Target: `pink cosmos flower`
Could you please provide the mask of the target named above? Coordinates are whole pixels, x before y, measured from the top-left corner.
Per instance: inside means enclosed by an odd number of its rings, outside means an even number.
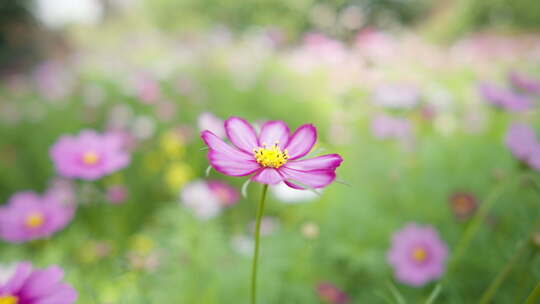
[[[253,174],[251,180],[261,183],[274,185],[284,181],[288,186],[298,189],[325,187],[335,180],[336,176],[335,170],[342,162],[341,156],[337,154],[331,154],[305,159],[300,159],[309,153],[317,139],[317,130],[312,124],[301,125],[291,136],[288,126],[282,121],[269,121],[262,125],[261,130],[258,135],[252,126],[245,120],[237,117],[230,117],[225,123],[227,136],[233,145],[227,144],[211,131],[203,131],[200,135],[209,148],[208,157],[211,166],[219,172],[231,176],[245,176]]]
[[[379,139],[402,138],[408,137],[411,133],[411,125],[409,121],[405,118],[401,118],[384,115],[379,115],[372,120],[371,125],[371,131],[374,136]]]
[[[394,234],[392,240],[392,246],[388,252],[387,256],[388,262],[392,265],[396,279],[401,282],[413,286],[420,286],[438,278],[443,274],[445,266],[444,266],[447,256],[447,247],[439,238],[437,231],[430,226],[420,226],[415,223],[410,223]]]
[[[5,304],[70,304],[75,303],[77,296],[77,292],[69,285],[62,282],[64,275],[63,270],[56,266],[52,266],[43,270],[34,269],[32,265],[28,262],[21,262],[16,265],[14,273],[9,278],[6,282],[0,282],[0,303]]]
[[[233,205],[239,200],[240,196],[239,192],[233,187],[228,184],[221,181],[215,180],[210,180],[212,181],[207,181],[207,185],[210,190],[218,199],[220,204],[225,207]]]
[[[217,117],[213,114],[208,112],[204,112],[199,115],[198,120],[198,126],[200,130],[201,131],[208,130],[212,132],[216,135],[221,138],[224,138],[226,135],[223,120]]]
[[[520,123],[514,123],[510,125],[504,140],[505,144],[510,150],[515,157],[520,160],[526,162],[530,157],[534,151],[536,146],[539,144],[536,138],[536,135],[533,129],[527,125]]]
[[[79,178],[87,180],[94,180],[117,171],[128,165],[130,161],[130,156],[123,149],[123,140],[115,133],[109,133],[99,134],[92,130],[83,130],[76,136],[65,135],[59,138],[56,143],[52,146],[49,152],[58,173],[62,176],[68,178]]]
[[[510,112],[522,112],[528,110],[534,105],[528,96],[522,95],[505,88],[489,83],[482,83],[479,87],[480,94],[490,103],[495,106],[506,110]]]
[[[238,191],[226,183],[219,181],[207,181],[197,180],[185,185],[180,194],[182,203],[187,207],[192,210],[193,214],[197,217],[204,220],[213,218],[220,214],[224,207],[228,207],[233,205],[238,201],[239,197]]]
[[[316,285],[316,290],[318,295],[320,299],[327,303],[332,304],[344,304],[349,302],[348,296],[342,290],[330,283],[326,282],[322,282]]]
[[[113,204],[120,204],[124,202],[127,198],[128,194],[128,191],[126,187],[122,185],[115,185],[107,188],[106,193],[106,197],[109,202]]]
[[[420,92],[417,87],[411,85],[405,84],[388,84],[379,86],[374,90],[372,98],[375,105],[388,108],[395,109],[410,109],[415,107],[419,102],[421,97]]]
[[[528,75],[514,71],[509,73],[508,77],[513,86],[527,93],[534,94],[540,94],[540,80],[534,78]]]
[[[0,237],[9,242],[16,243],[20,243],[36,239],[50,237],[56,232],[62,229],[70,222],[73,217],[75,208],[72,204],[66,204],[60,201],[55,197],[50,195],[39,196],[33,192],[28,191],[14,194],[10,199],[7,204],[0,208]]]

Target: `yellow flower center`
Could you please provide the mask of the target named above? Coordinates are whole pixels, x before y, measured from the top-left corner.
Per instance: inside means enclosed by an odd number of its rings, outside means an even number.
[[[84,153],[82,157],[82,160],[84,164],[89,165],[93,165],[97,163],[100,159],[99,155],[93,151],[89,151],[85,153]]]
[[[17,304],[18,302],[18,297],[13,296],[9,295],[4,295],[6,296],[0,296],[0,304]]]
[[[417,247],[415,248],[414,248],[411,255],[413,260],[417,262],[421,262],[425,261],[427,257],[427,253],[425,249],[421,247]]]
[[[25,221],[25,225],[29,228],[36,228],[40,227],[43,223],[44,222],[44,218],[43,214],[36,212],[29,215],[28,215]],[[0,304],[3,304],[3,302],[0,302]]]
[[[282,166],[287,162],[289,157],[288,152],[286,149],[282,151],[279,146],[277,141],[274,145],[268,148],[264,142],[262,146],[254,150],[254,156],[257,162],[264,167],[278,168]]]

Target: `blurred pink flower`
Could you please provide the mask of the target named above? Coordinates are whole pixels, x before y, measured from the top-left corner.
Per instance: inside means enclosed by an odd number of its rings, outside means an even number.
[[[48,199],[59,202],[60,204],[67,205],[74,205],[76,202],[76,195],[75,191],[74,186],[71,180],[60,178],[55,178],[50,182],[50,186],[47,190],[44,195],[46,199]]]
[[[239,200],[240,196],[239,192],[235,188],[224,182],[216,180],[210,180],[212,181],[207,181],[207,185],[211,192],[217,197],[219,201],[222,206],[227,207],[235,204]]]
[[[76,136],[65,135],[59,138],[56,143],[52,146],[49,152],[57,171],[61,176],[69,178],[79,178],[87,180],[95,180],[124,168],[130,163],[130,156],[122,148],[122,139],[114,133],[109,133],[99,134],[92,130],[83,130]]]
[[[317,138],[316,128],[312,125],[308,124],[301,126],[291,135],[288,126],[282,121],[269,121],[263,125],[258,135],[252,125],[243,119],[236,117],[231,117],[225,123],[226,134],[234,146],[229,145],[210,131],[203,131],[200,135],[209,148],[208,156],[211,166],[219,172],[231,176],[245,176],[253,174],[251,180],[261,183],[274,185],[283,181],[290,187],[299,189],[312,188],[322,188],[333,182],[336,177],[335,171],[342,161],[341,155],[331,154],[300,160],[303,156],[307,155],[315,143]]]
[[[194,215],[200,219],[207,220],[218,216],[221,212],[223,207],[218,196],[212,191],[210,189],[206,181],[198,180],[185,185],[180,193],[181,203],[192,211]]]
[[[8,203],[0,208],[0,237],[9,242],[16,243],[20,243],[36,239],[45,238],[49,237],[66,226],[72,219],[74,214],[75,208],[73,204],[66,204],[58,201],[54,195],[48,195],[40,196],[33,192],[28,191],[14,194],[9,200]]]
[[[55,265],[42,270],[34,269],[30,262],[21,262],[16,265],[14,273],[9,278],[6,282],[0,282],[0,303],[5,304],[74,304],[78,296],[76,291],[69,285],[62,282],[64,275],[63,270]]]
[[[349,302],[349,297],[340,289],[334,285],[330,283],[326,282],[322,282],[317,284],[316,291],[320,299],[325,302],[331,304],[343,304]]]
[[[210,131],[216,135],[221,138],[225,138],[226,134],[224,126],[224,121],[220,119],[213,114],[209,112],[204,112],[199,115],[198,120],[198,126],[200,131],[202,131],[206,130]]]
[[[74,78],[65,65],[56,61],[46,61],[37,67],[34,72],[34,78],[37,88],[42,95],[42,96],[51,101],[56,101],[65,98],[71,91],[74,85]]]
[[[405,118],[400,118],[384,115],[379,115],[372,120],[371,125],[371,131],[374,136],[379,139],[406,138],[411,134],[411,125],[409,121]]]
[[[471,217],[475,212],[477,208],[478,204],[476,197],[472,193],[466,192],[455,192],[449,197],[449,201],[451,209],[455,217],[459,220],[465,220]]]
[[[175,118],[177,111],[177,104],[171,101],[162,101],[157,103],[156,108],[156,115],[159,120],[167,122],[171,121]]]
[[[480,94],[490,103],[495,106],[501,108],[510,112],[522,112],[528,110],[533,107],[533,103],[528,96],[522,95],[505,88],[489,83],[480,83],[479,88]]]
[[[260,232],[262,236],[267,236],[272,234],[277,230],[279,226],[279,222],[277,218],[273,217],[266,216],[261,219],[261,230]],[[253,222],[249,224],[249,230],[252,235],[255,231],[256,223],[254,220]]]
[[[128,191],[126,187],[122,185],[115,185],[107,188],[106,195],[107,200],[111,203],[114,204],[120,204],[124,202],[127,198],[128,194]]]
[[[158,101],[161,96],[161,92],[159,82],[149,75],[145,74],[139,74],[135,79],[135,87],[137,96],[143,103],[148,104],[153,104]]]
[[[384,85],[381,85],[375,88],[372,98],[374,104],[379,106],[388,108],[393,109],[410,109],[415,107],[419,103],[420,99],[420,94],[419,90],[415,86],[403,84],[388,84]]]
[[[420,286],[425,284],[430,281],[437,279],[444,273],[445,266],[445,262],[447,258],[447,247],[439,238],[437,231],[430,226],[421,226],[415,223],[409,223],[403,228],[395,233],[392,238],[392,245],[387,254],[388,261],[394,269],[394,274],[397,280],[405,284],[413,286]]]
[[[530,76],[516,71],[511,71],[508,76],[511,83],[514,87],[521,90],[526,93],[535,94],[540,94],[540,80],[536,78]]]
[[[539,145],[536,135],[533,129],[529,126],[525,124],[519,123],[512,123],[508,129],[504,140],[505,144],[515,157],[523,162],[527,162],[532,155],[535,150],[535,147]]]

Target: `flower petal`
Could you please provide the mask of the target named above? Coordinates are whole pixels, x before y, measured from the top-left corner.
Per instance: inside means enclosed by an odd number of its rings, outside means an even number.
[[[298,189],[306,189],[305,185],[314,188],[320,188],[324,187],[328,185],[336,179],[336,175],[334,170],[317,170],[305,171],[297,170],[285,167],[280,168],[281,173],[286,179],[286,184],[293,188]],[[295,181],[299,183],[304,184],[302,185],[298,185]]]
[[[329,154],[307,159],[290,161],[283,166],[292,169],[304,171],[319,170],[333,170],[338,167],[339,167],[343,160],[339,154]]]
[[[208,153],[208,158],[210,163],[215,170],[226,175],[233,176],[243,176],[248,175],[260,169],[260,165],[256,161],[252,160],[247,160],[235,157],[231,157],[231,155],[219,152],[211,149]]]
[[[312,148],[316,141],[317,137],[317,131],[315,127],[311,124],[307,124],[299,127],[294,133],[290,139],[286,147],[288,151],[290,161],[291,160],[296,159],[306,155]]]
[[[32,265],[28,262],[20,262],[17,266],[14,274],[5,285],[1,287],[2,293],[10,294],[14,294],[20,291],[23,287],[26,281],[31,274],[33,269]]]
[[[288,143],[290,135],[290,131],[287,125],[282,121],[268,121],[262,126],[261,131],[259,137],[259,143],[261,146],[265,143],[268,146],[275,145],[273,144],[278,143],[278,145],[282,150]]]
[[[263,184],[269,184],[274,185],[280,183],[284,179],[282,175],[279,172],[279,171],[273,168],[264,168],[252,177],[252,180]]]
[[[239,150],[226,143],[210,131],[203,131],[201,137],[210,149],[208,153],[208,158],[210,163],[217,171],[230,176],[240,176],[249,175],[261,167],[254,159],[253,156]]]
[[[258,143],[256,134],[254,129],[246,120],[236,117],[231,117],[225,121],[225,127],[227,135],[231,142],[238,148],[243,151],[247,153],[253,153],[253,150],[258,147]]]

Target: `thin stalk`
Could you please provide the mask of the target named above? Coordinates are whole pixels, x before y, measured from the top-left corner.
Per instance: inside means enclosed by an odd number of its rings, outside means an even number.
[[[264,211],[266,196],[268,188],[268,184],[264,184],[262,189],[262,193],[260,201],[257,212],[256,220],[255,233],[255,244],[253,260],[252,268],[251,285],[251,303],[256,304],[256,298],[257,278],[258,262],[260,242],[260,231],[261,221]]]
[[[452,269],[457,266],[462,257],[468,248],[471,242],[481,226],[483,222],[484,223],[487,216],[497,200],[513,182],[520,179],[521,175],[516,178],[510,178],[510,182],[504,182],[494,189],[488,196],[480,206],[480,207],[465,231],[463,235],[457,245],[453,255],[452,261],[449,268]]]
[[[537,300],[540,299],[540,282],[539,282],[528,297],[527,298],[525,302],[525,304],[533,304],[537,303]]]
[[[497,275],[483,294],[479,302],[481,304],[485,304],[490,303],[493,297],[500,286],[511,272],[513,268],[519,259],[523,256],[527,249],[530,243],[530,234],[528,236],[512,256],[501,272]]]

